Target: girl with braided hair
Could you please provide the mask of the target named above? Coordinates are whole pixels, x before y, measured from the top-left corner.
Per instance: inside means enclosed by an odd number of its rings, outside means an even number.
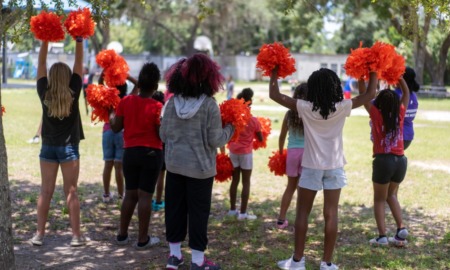
[[[297,188],[302,169],[301,165],[304,148],[304,136],[303,123],[297,112],[293,110],[290,110],[286,112],[282,125],[279,138],[279,150],[281,154],[283,152],[286,135],[288,135],[286,167],[286,173],[288,177],[288,183],[282,197],[279,215],[277,222],[277,229],[285,229],[288,225],[288,221],[286,218],[286,214],[292,200],[293,195]],[[307,83],[303,83],[294,88],[293,98],[298,99],[306,99],[307,93]]]
[[[342,132],[346,117],[350,116],[351,110],[369,102],[374,97],[377,84],[376,72],[370,72],[370,77],[368,91],[349,100],[344,100],[341,83],[338,77],[333,71],[323,68],[312,73],[307,82],[308,92],[306,100],[297,99],[281,94],[277,82],[278,66],[272,72],[270,80],[270,98],[281,105],[297,112],[304,125],[305,144],[302,162],[302,172],[298,186],[297,206],[295,228],[295,249],[293,254],[289,259],[278,262],[279,268],[283,269],[298,270],[305,269],[305,262],[304,253],[309,217],[317,191],[324,189],[324,204],[323,213],[325,221],[325,229],[324,252],[320,266],[321,270],[339,269],[331,261],[337,234],[338,219],[337,215],[341,189],[345,186],[347,181],[343,167],[346,162],[343,150]]]
[[[374,191],[374,213],[379,234],[379,237],[369,240],[370,245],[387,245],[390,243],[397,246],[403,246],[407,243],[406,239],[408,232],[403,224],[401,207],[398,201],[397,195],[399,187],[405,176],[407,167],[407,159],[404,155],[403,127],[406,109],[410,100],[410,95],[408,85],[402,77],[399,82],[399,89],[401,89],[401,100],[395,92],[389,89],[383,90],[379,92],[373,103],[369,101],[364,105],[369,114],[371,121],[371,135],[373,143],[373,168],[372,179]],[[397,226],[397,234],[393,237],[386,238],[385,211],[385,202],[388,203]],[[365,81],[359,80],[359,89],[360,93],[365,93]]]

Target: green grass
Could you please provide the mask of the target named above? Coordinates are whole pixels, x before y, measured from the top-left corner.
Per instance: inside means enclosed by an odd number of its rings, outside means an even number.
[[[333,260],[343,269],[449,269],[450,235],[450,176],[450,123],[429,121],[422,119],[416,119],[416,138],[406,153],[409,162],[407,176],[400,188],[399,199],[404,209],[403,216],[411,233],[410,244],[406,249],[368,247],[368,240],[377,234],[372,210],[371,155],[372,146],[369,137],[368,116],[353,116],[348,118],[344,130],[344,148],[348,163],[345,167],[349,185],[342,191],[339,213],[340,217],[339,235]],[[283,231],[276,230],[274,225],[279,209],[280,199],[286,183],[286,178],[272,175],[267,168],[268,155],[278,148],[278,135],[273,135],[269,139],[267,148],[255,152],[249,210],[259,217],[256,221],[240,222],[225,215],[229,207],[228,184],[215,184],[209,230],[209,241],[208,256],[220,262],[225,269],[275,269],[275,262],[290,256],[293,249],[293,228]],[[12,193],[15,243],[20,244],[30,237],[35,228],[35,211],[40,182],[38,157],[40,145],[30,145],[25,142],[34,135],[40,120],[41,109],[37,94],[32,90],[2,90],[2,102],[6,109],[3,121],[8,157],[8,170]],[[103,166],[101,144],[102,124],[92,125],[88,116],[82,114],[83,126],[86,138],[80,145],[81,161],[79,192],[81,200],[83,231],[100,243],[108,243],[113,238],[118,226],[119,209],[117,204],[105,204],[101,202],[102,187],[101,176]],[[323,243],[323,194],[319,191],[311,214],[306,251],[308,269],[317,269],[321,258]],[[49,217],[48,230],[50,234],[59,234],[68,230],[68,214],[62,189],[62,180],[59,174]],[[260,116],[265,116],[278,121],[273,123],[274,134],[279,130],[285,112],[260,109],[261,105],[278,108],[267,96],[267,85],[253,84],[255,94],[253,114]],[[144,260],[130,261],[126,268],[163,269],[167,249],[164,244]],[[420,110],[450,110],[450,100],[420,99]],[[153,216],[151,231],[164,240],[164,214],[158,212]],[[395,229],[394,222],[387,208],[387,224],[391,235]],[[294,202],[288,212],[289,223],[294,224],[295,215]],[[132,219],[130,234],[136,235],[137,225],[136,218]],[[188,262],[190,258],[187,248],[182,248]],[[108,260],[123,260],[123,257],[109,256]],[[226,95],[221,93],[217,95],[218,101],[222,101]],[[84,104],[80,101],[81,111],[84,112]],[[33,250],[33,256],[43,255]],[[236,88],[241,89],[244,85],[239,83]],[[285,85],[284,90],[288,95],[289,89]]]

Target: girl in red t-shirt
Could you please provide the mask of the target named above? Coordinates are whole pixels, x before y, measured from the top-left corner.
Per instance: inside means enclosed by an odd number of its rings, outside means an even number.
[[[407,166],[407,159],[404,155],[403,138],[403,123],[405,115],[405,109],[408,105],[410,93],[407,85],[402,77],[399,82],[402,93],[401,101],[393,90],[387,89],[380,91],[373,102],[368,102],[364,105],[370,116],[371,122],[371,135],[373,143],[373,169],[372,178],[374,193],[374,213],[377,225],[379,236],[369,241],[370,245],[387,245],[390,243],[397,246],[403,246],[407,243],[406,239],[408,232],[404,226],[402,218],[402,211],[397,196],[399,186],[405,177]],[[394,237],[386,238],[385,211],[385,202],[388,203],[397,226],[397,231]],[[359,80],[359,89],[360,93],[365,93],[365,84],[363,80]]]

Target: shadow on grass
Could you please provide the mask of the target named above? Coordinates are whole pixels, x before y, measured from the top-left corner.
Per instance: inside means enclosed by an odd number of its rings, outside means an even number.
[[[146,251],[137,252],[130,246],[116,246],[113,241],[118,228],[120,202],[116,200],[107,204],[101,201],[102,184],[81,183],[79,187],[83,232],[90,240],[87,246],[79,248],[69,248],[71,236],[68,215],[61,183],[57,184],[51,205],[44,247],[33,247],[27,242],[32,236],[36,228],[36,205],[40,186],[25,180],[11,180],[11,192],[13,204],[13,220],[17,269],[98,269],[106,267],[110,269],[164,269],[168,250],[165,240],[164,212],[152,213],[150,233],[159,237],[163,243]],[[449,221],[426,215],[420,208],[404,212],[404,218],[411,234],[407,248],[373,248],[368,245],[368,240],[376,236],[376,228],[371,207],[346,203],[340,206],[339,214],[340,218],[338,238],[335,253],[334,262],[345,269],[450,269],[448,257],[450,249]],[[270,199],[259,198],[252,194],[249,206],[259,219],[252,221],[240,221],[226,215],[229,204],[226,191],[213,193],[213,199],[209,229],[209,241],[208,256],[217,261],[226,269],[276,269],[276,261],[288,258],[293,250],[293,226],[295,218],[294,201],[288,213],[289,227],[285,230],[276,230],[275,223],[279,208],[279,200],[277,196]],[[323,197],[318,194],[311,214],[305,255],[307,259],[307,269],[317,269],[322,255],[324,221],[322,217]],[[135,240],[137,233],[137,220],[134,216],[130,226],[129,236]],[[387,224],[391,234],[395,231],[395,224],[387,210]],[[186,263],[191,260],[186,240],[182,245]]]

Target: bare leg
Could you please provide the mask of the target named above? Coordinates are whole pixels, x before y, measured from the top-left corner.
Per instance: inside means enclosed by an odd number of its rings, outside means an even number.
[[[157,184],[156,189],[156,199],[155,199],[157,203],[161,203],[162,201],[162,194],[164,189],[165,179],[165,170],[161,170],[159,175]]]
[[[230,193],[230,210],[236,210],[236,203],[237,191],[238,185],[240,181],[240,171],[241,171],[240,167],[236,167],[233,171],[232,180],[229,191]]]
[[[287,219],[286,218],[286,214],[292,200],[293,195],[296,190],[298,185],[299,177],[288,177],[288,183],[284,192],[281,202],[280,211],[278,219],[283,220]]]
[[[251,178],[252,170],[246,170],[242,169],[242,184],[243,186],[241,194],[241,206],[240,213],[242,213],[242,214],[247,212],[247,207],[249,198],[250,190]]]
[[[110,194],[110,187],[111,175],[114,164],[114,161],[110,160],[111,161],[105,161],[104,163],[103,176],[103,180],[104,194]]]
[[[59,163],[54,163],[40,160],[41,180],[41,184],[40,193],[37,204],[37,234],[43,236],[45,233],[45,228],[49,210],[51,199],[54,192],[59,165]]]
[[[385,203],[387,199],[389,184],[381,184],[373,183],[374,195],[374,213],[376,221],[379,234],[380,235],[385,235],[386,233],[385,218]]]
[[[304,256],[304,252],[306,240],[306,236],[308,228],[308,218],[312,208],[313,204],[317,191],[307,189],[299,187],[298,189],[297,204],[296,210],[295,233],[294,231],[295,243],[294,258],[300,260]]]
[[[116,183],[119,196],[123,197],[124,193],[124,180],[122,162],[120,161],[114,161],[114,166]]]
[[[390,182],[388,191],[387,202],[391,210],[393,216],[395,220],[397,227],[398,228],[402,228],[404,227],[402,217],[402,212],[401,207],[398,201],[397,196],[399,185],[398,183]]]
[[[332,261],[332,257],[337,237],[338,225],[338,206],[341,190],[342,189],[337,189],[333,190],[324,190],[324,207],[323,211],[325,222],[324,234],[325,234],[324,244],[324,248],[323,261],[329,263]]]
[[[128,235],[128,228],[135,209],[136,205],[138,202],[138,190],[126,190],[124,199],[122,203],[121,209],[120,222],[119,234],[120,236],[124,236]]]
[[[148,229],[150,220],[151,212],[151,205],[153,194],[139,189],[138,192],[138,211],[139,227],[139,231],[138,242],[143,243],[145,243],[148,239]]]
[[[66,201],[69,211],[70,222],[72,229],[73,236],[77,237],[81,237],[80,226],[80,206],[79,199],[77,193],[77,186],[79,174],[79,167],[80,163],[78,159],[73,161],[69,161],[60,164],[63,178],[63,187],[66,198]]]

